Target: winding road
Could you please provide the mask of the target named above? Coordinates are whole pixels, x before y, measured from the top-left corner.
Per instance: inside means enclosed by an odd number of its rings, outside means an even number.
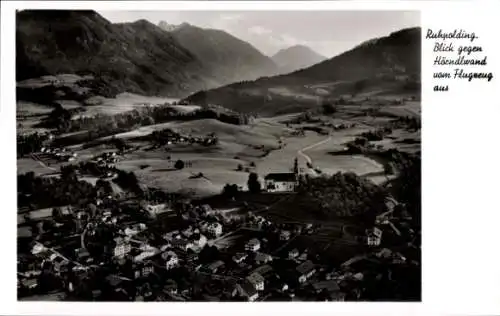
[[[333,138],[330,136],[323,140],[313,144],[305,147],[297,151],[297,153],[303,157],[307,162],[308,163],[312,165],[312,161],[310,157],[303,152],[306,151],[323,144],[331,140]]]

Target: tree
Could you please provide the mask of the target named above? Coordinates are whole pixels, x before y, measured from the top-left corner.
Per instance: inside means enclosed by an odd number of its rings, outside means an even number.
[[[296,174],[300,173],[299,172],[298,162],[298,158],[295,158],[294,163],[293,172]]]
[[[114,146],[121,152],[123,152],[127,147],[127,146],[124,140],[120,138],[115,138],[117,137],[113,136],[112,141]]]
[[[337,107],[329,102],[324,102],[322,105],[324,115],[325,114],[333,114],[337,112]]]
[[[91,203],[87,205],[89,206],[88,207],[91,217],[94,218],[96,216],[97,212],[97,208],[95,204]]]
[[[98,180],[97,181],[95,187],[97,195],[98,196],[104,196],[113,193],[113,190],[110,182],[100,179]]]
[[[238,164],[237,169],[237,171],[242,171],[243,169],[243,168],[242,164]]]
[[[62,212],[61,208],[57,207],[56,207],[52,209],[52,216],[54,220],[57,220],[61,218],[62,216]]]
[[[354,84],[353,91],[353,96],[357,95],[358,94],[364,90],[366,88],[367,84],[366,80],[359,80]]]
[[[238,186],[235,184],[226,184],[223,189],[222,194],[231,198],[235,197],[238,192]]]
[[[61,169],[61,179],[68,181],[76,181],[77,177],[76,168],[77,170],[76,166],[72,165],[69,165],[65,166],[61,166],[60,171]]]
[[[199,261],[209,263],[207,262],[212,262],[218,259],[220,254],[219,249],[215,246],[213,246],[205,245],[199,254]]]
[[[154,119],[150,116],[145,116],[142,121],[142,124],[145,125],[151,125],[155,124],[155,123]]]
[[[185,163],[181,160],[180,159],[176,161],[174,165],[175,168],[179,170],[183,169],[185,165]]]
[[[389,175],[395,174],[394,173],[394,167],[392,163],[391,162],[387,162],[389,163],[384,164],[384,174],[386,178],[387,182],[389,179]]]
[[[249,191],[253,193],[257,193],[261,191],[261,185],[258,179],[258,174],[253,172],[249,174],[248,182],[247,183]]]

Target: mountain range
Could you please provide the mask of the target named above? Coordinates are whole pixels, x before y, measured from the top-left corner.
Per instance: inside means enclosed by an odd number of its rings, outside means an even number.
[[[278,73],[278,68],[274,62],[268,57],[264,55],[254,47],[248,43],[241,40],[222,30],[210,29],[206,29],[198,27],[185,23],[178,26],[173,26],[163,21],[158,24],[164,29],[169,32],[181,45],[189,50],[208,70],[211,75],[216,78],[221,85],[246,80],[254,80],[260,77],[273,75]]]
[[[82,75],[93,75],[117,92],[124,91],[147,94],[185,94],[196,90],[216,86],[208,84],[213,79],[194,55],[176,41],[171,35],[155,25],[145,20],[140,20],[133,23],[112,24],[94,11],[36,10],[28,10],[17,13],[16,38],[17,57],[16,64],[17,81],[39,76],[66,73]]]
[[[128,23],[112,23],[93,11],[43,10],[24,10],[17,13],[16,30],[16,69],[17,81],[48,75],[73,74],[94,78],[78,83],[86,89],[85,97],[97,94],[112,96],[124,91],[147,95],[159,95],[185,98],[189,102],[218,104],[242,112],[259,112],[270,114],[300,110],[316,104],[322,99],[334,97],[347,93],[360,93],[364,91],[409,93],[418,92],[420,79],[420,28],[405,29],[380,38],[367,41],[349,51],[335,57],[328,59],[303,46],[294,46],[279,52],[271,58],[263,54],[251,45],[224,31],[197,27],[189,24],[171,25],[163,21],[156,25],[144,20]]]
[[[307,68],[283,75],[260,79],[252,82],[236,83],[223,87],[206,91],[201,91],[187,98],[188,102],[218,104],[242,112],[257,112],[261,114],[276,114],[300,111],[317,105],[325,99],[329,99],[349,95],[365,93],[378,94],[408,94],[413,95],[420,94],[421,52],[421,28],[409,28],[392,33],[387,36],[368,41],[348,51]]]

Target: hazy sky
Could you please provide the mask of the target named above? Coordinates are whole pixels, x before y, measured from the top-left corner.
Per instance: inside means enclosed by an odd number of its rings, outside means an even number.
[[[280,49],[299,44],[307,45],[319,53],[327,57],[332,57],[354,47],[364,41],[376,37],[385,36],[394,31],[407,27],[420,26],[420,13],[416,11],[100,11],[99,13],[112,22],[130,22],[145,18],[155,24],[162,20],[170,24],[178,24],[186,22],[199,27],[221,29],[241,39],[250,43],[266,55],[272,55]]]

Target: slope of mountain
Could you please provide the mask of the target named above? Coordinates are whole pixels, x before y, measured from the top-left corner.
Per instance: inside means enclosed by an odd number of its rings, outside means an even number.
[[[116,93],[125,91],[153,95],[187,95],[197,90],[215,86],[209,73],[191,52],[186,49],[169,34],[157,26],[144,20],[132,23],[112,24],[94,11],[38,10],[28,10],[17,13],[16,43],[17,55],[16,65],[17,81],[45,75],[55,75],[65,73],[83,75],[92,75],[100,83],[95,85]]]
[[[168,32],[184,47],[188,50],[209,69],[211,75],[216,78],[221,85],[247,80],[254,80],[263,76],[276,75],[278,70],[273,61],[248,43],[237,38],[221,30],[200,28],[186,23],[176,26],[167,23],[163,21],[159,25]]]
[[[297,45],[281,50],[272,56],[272,60],[280,67],[280,73],[289,73],[301,69],[309,67],[315,64],[323,61],[327,59],[327,58],[317,53],[310,48],[306,46],[300,45]]]
[[[410,28],[391,33],[389,36],[366,42],[342,54],[307,68],[289,74],[260,79],[252,82],[238,83],[207,91],[201,91],[187,98],[188,102],[218,104],[242,112],[257,112],[264,115],[283,113],[298,112],[308,108],[317,106],[323,98],[333,98],[348,94],[359,94],[364,92],[420,95],[421,39],[421,28]]]

